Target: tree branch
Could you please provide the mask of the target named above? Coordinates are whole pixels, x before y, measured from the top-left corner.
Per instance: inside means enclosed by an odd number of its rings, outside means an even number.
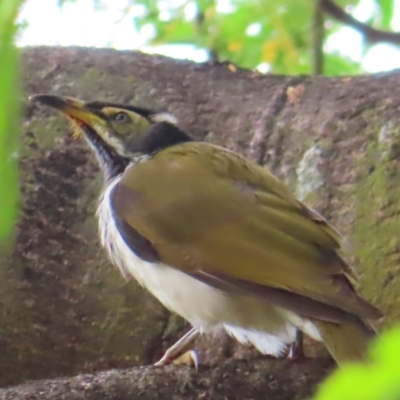
[[[393,44],[398,45],[400,44],[400,33],[396,32],[392,32],[379,30],[372,27],[364,23],[359,21],[347,13],[340,7],[331,0],[320,0],[320,4],[323,11],[328,14],[335,19],[355,29],[361,33],[369,44],[375,44],[380,42],[384,42]]]
[[[307,359],[295,361],[286,359],[274,359],[261,357],[253,360],[229,360],[215,367],[200,367],[200,371],[187,367],[170,366],[161,368],[149,367],[138,367],[127,370],[112,370],[90,375],[81,375],[71,378],[62,378],[50,380],[33,381],[25,384],[5,389],[0,389],[0,400],[30,400],[34,399],[49,400],[115,399],[124,400],[138,399],[145,400],[193,400],[204,399],[223,400],[228,398],[232,400],[252,399],[287,400],[297,400],[308,398],[314,393],[317,386],[332,369],[332,361],[323,358]]]

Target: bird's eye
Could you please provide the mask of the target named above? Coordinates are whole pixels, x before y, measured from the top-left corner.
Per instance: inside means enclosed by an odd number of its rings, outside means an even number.
[[[114,121],[120,123],[122,123],[127,122],[129,117],[128,117],[126,113],[120,112],[121,113],[117,113],[114,117]]]

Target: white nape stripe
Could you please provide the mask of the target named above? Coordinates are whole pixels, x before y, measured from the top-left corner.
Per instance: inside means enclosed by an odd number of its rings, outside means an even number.
[[[151,117],[150,117],[152,121],[158,123],[163,122],[167,122],[172,124],[175,125],[178,123],[178,119],[173,114],[166,112],[161,112],[151,115]]]

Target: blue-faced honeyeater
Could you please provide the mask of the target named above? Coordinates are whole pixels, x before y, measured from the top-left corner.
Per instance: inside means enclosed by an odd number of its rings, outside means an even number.
[[[72,98],[38,94],[33,100],[56,109],[65,114],[82,133],[96,155],[104,174],[105,182],[97,211],[101,241],[113,262],[126,278],[134,278],[154,295],[165,306],[188,320],[194,327],[172,347],[157,364],[166,364],[188,349],[200,332],[224,330],[243,343],[251,343],[264,354],[281,355],[296,339],[296,332],[302,331],[317,340],[324,342],[328,350],[338,363],[362,359],[369,339],[375,334],[371,321],[383,316],[380,311],[358,295],[355,289],[356,276],[339,254],[342,243],[342,236],[318,214],[296,199],[285,185],[264,168],[236,153],[215,145],[194,140],[178,126],[176,118],[171,114],[134,106],[103,102],[88,103]]]

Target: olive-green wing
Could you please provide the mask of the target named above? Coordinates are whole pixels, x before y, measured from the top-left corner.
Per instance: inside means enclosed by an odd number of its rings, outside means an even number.
[[[161,261],[222,289],[252,293],[292,310],[303,310],[302,315],[336,321],[342,318],[336,315],[340,310],[368,318],[380,317],[380,312],[357,295],[349,279],[352,274],[347,265],[337,253],[340,247],[340,235],[321,218],[296,200],[282,183],[263,168],[233,153],[219,147],[203,143],[189,143],[164,150],[148,161],[129,168],[115,189],[113,197],[115,213],[119,220],[146,239],[155,250]]]

